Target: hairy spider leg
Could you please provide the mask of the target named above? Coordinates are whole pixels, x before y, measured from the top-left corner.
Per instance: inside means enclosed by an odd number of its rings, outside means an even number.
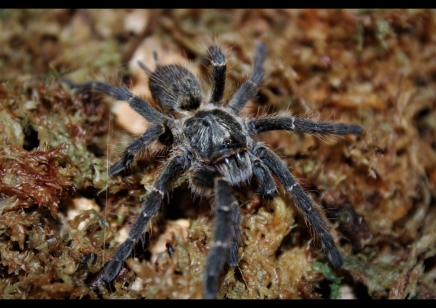
[[[133,109],[150,122],[154,124],[150,127],[143,134],[132,141],[125,150],[121,159],[116,163],[110,167],[109,173],[111,176],[119,173],[126,169],[133,161],[135,155],[137,154],[151,143],[156,140],[167,146],[171,145],[173,142],[173,135],[166,123],[170,122],[173,120],[156,110],[145,101],[139,97],[132,94],[131,92],[124,88],[118,88],[104,83],[96,82],[91,82],[78,85],[72,85],[80,91],[87,91],[103,93],[119,100],[126,100]]]
[[[351,134],[359,136],[362,134],[363,130],[360,126],[353,124],[348,124],[338,123],[334,124],[330,123],[317,123],[306,119],[290,117],[265,117],[263,118],[255,119],[249,122],[248,125],[249,134],[254,135],[265,131],[276,130],[299,131],[309,134],[322,135],[342,135]]]
[[[165,194],[172,180],[177,176],[185,169],[187,164],[184,158],[180,156],[177,156],[170,160],[164,167],[160,175],[154,185],[153,189],[142,204],[140,213],[137,219],[131,227],[128,237],[125,242],[118,247],[113,257],[105,266],[105,281],[110,282],[115,279],[121,269],[124,262],[130,255],[136,243],[142,238],[142,234],[150,219],[158,210]]]
[[[226,76],[226,60],[222,52],[218,46],[213,45],[208,49],[208,53],[209,53],[211,57],[210,61],[213,66],[213,82],[212,89],[211,102],[220,102],[223,98],[225,86]]]
[[[259,181],[260,182],[259,191],[263,198],[270,200],[274,199],[277,193],[277,186],[272,175],[270,171],[260,160],[256,158],[253,163],[253,172]]]
[[[238,250],[239,228],[241,219],[240,212],[237,200],[231,192],[231,185],[223,177],[216,177],[214,180],[214,196],[216,200],[214,234],[214,245],[207,257],[205,268],[205,276],[203,279],[203,291],[206,299],[214,299],[219,288],[219,274],[223,269],[225,261],[231,267],[238,265]]]
[[[336,247],[333,239],[324,220],[313,203],[311,199],[277,155],[266,148],[262,146],[255,150],[257,155],[264,164],[275,173],[281,183],[287,192],[292,194],[296,205],[302,212],[306,220],[320,238],[322,247],[326,253],[329,261],[335,268],[340,268],[342,265],[342,258]]]
[[[98,82],[89,82],[77,86],[79,91],[94,91],[106,94],[118,100],[124,100],[128,102],[131,107],[148,121],[152,123],[168,123],[172,121],[172,119],[156,110],[143,99],[133,94],[127,89],[122,87],[118,88],[104,83]]]
[[[130,165],[131,165],[135,156],[154,141],[158,140],[162,143],[166,145],[171,145],[173,140],[173,136],[170,130],[166,130],[165,125],[161,124],[155,124],[150,127],[140,136],[131,141],[124,151],[121,159],[110,167],[109,171],[109,175],[113,176],[123,171]]]
[[[263,66],[265,60],[266,52],[266,46],[262,43],[258,43],[256,47],[253,72],[249,79],[240,87],[231,100],[229,104],[229,108],[233,111],[234,114],[238,115],[247,102],[256,95],[258,90],[258,86],[262,80],[264,75]]]

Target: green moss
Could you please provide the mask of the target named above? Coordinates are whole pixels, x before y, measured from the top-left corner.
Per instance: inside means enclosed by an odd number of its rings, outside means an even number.
[[[330,299],[341,299],[342,295],[339,289],[340,289],[340,285],[342,278],[339,278],[335,276],[329,265],[318,262],[316,262],[312,264],[312,268],[313,270],[321,272],[324,276],[327,279],[332,282],[330,285]]]

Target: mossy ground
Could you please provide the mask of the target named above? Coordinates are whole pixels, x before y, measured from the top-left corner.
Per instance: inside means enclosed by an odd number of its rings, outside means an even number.
[[[124,145],[148,125],[124,103],[74,92],[62,80],[63,76],[78,83],[95,80],[128,86],[137,95],[149,96],[145,76],[136,63],[137,58],[153,68],[152,53],[155,49],[164,63],[176,62],[185,64],[198,75],[207,76],[205,52],[208,44],[218,42],[226,51],[229,66],[226,98],[250,75],[255,39],[265,42],[268,52],[265,67],[266,75],[256,99],[248,103],[243,113],[266,114],[288,110],[294,114],[320,121],[334,121],[359,124],[366,130],[362,137],[320,138],[299,133],[269,132],[258,136],[279,154],[316,203],[323,207],[332,225],[335,239],[345,261],[342,269],[331,271],[319,243],[283,189],[273,202],[262,200],[256,192],[256,182],[237,191],[242,213],[242,233],[238,267],[225,270],[218,296],[224,298],[436,298],[436,10],[154,10],[0,10],[0,266],[0,267],[0,295],[6,298],[202,298],[201,284],[206,255],[212,244],[213,216],[207,200],[193,200],[187,185],[180,180],[147,231],[148,235],[112,286],[102,284],[100,268],[110,259],[138,212],[141,201],[151,186],[163,159],[150,152],[134,165],[127,176],[107,177],[108,166],[117,160]],[[172,247],[174,254],[171,259],[165,246]],[[203,86],[210,78],[202,77]]]

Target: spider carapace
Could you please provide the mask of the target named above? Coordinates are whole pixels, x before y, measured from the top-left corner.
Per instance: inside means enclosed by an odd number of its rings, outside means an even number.
[[[143,134],[132,141],[125,150],[120,160],[110,167],[110,175],[121,173],[132,163],[135,155],[156,141],[169,148],[169,156],[150,193],[143,203],[138,217],[131,227],[128,237],[117,249],[114,256],[104,267],[104,278],[109,283],[117,276],[125,261],[130,256],[135,245],[141,238],[144,230],[150,220],[157,212],[172,181],[184,173],[188,173],[189,184],[194,194],[214,198],[214,244],[207,257],[203,281],[203,290],[205,298],[214,298],[219,288],[219,275],[226,263],[232,267],[238,265],[238,251],[241,217],[238,203],[232,192],[232,187],[248,183],[253,177],[257,178],[260,193],[264,198],[273,199],[278,191],[272,174],[275,174],[279,182],[293,197],[297,206],[318,237],[330,263],[336,268],[342,267],[342,258],[336,247],[327,225],[310,198],[282,161],[264,143],[256,141],[250,137],[261,132],[275,130],[299,131],[317,135],[343,135],[348,134],[361,135],[362,127],[351,124],[316,123],[310,120],[289,116],[269,116],[255,119],[240,116],[240,112],[246,103],[256,95],[258,87],[263,77],[263,65],[266,53],[265,44],[257,43],[253,72],[227,103],[223,98],[226,75],[226,59],[218,46],[212,46],[208,49],[213,70],[213,82],[210,96],[205,97],[196,77],[186,69],[178,65],[160,65],[156,55],[157,69],[152,72],[141,61],[139,64],[149,76],[149,87],[154,100],[158,103],[163,112],[156,110],[145,101],[124,88],[119,88],[99,82],[92,82],[76,86],[83,90],[91,90],[106,94],[116,99],[128,101],[131,107],[144,117],[151,125]]]

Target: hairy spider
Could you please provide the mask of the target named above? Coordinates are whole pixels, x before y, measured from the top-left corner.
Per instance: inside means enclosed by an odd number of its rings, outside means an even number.
[[[151,192],[143,203],[138,217],[131,227],[128,237],[117,249],[114,256],[104,267],[104,279],[109,283],[118,275],[126,259],[130,256],[135,245],[141,238],[144,230],[150,220],[157,212],[172,181],[183,173],[187,173],[192,191],[196,195],[215,198],[215,217],[214,244],[207,257],[203,282],[203,290],[205,298],[214,298],[219,288],[219,274],[226,262],[231,267],[238,265],[238,244],[241,216],[237,200],[232,192],[232,187],[248,183],[253,176],[260,182],[260,194],[267,199],[273,199],[277,192],[277,187],[272,175],[274,173],[287,192],[291,193],[297,206],[320,239],[322,247],[333,267],[338,268],[342,266],[342,258],[336,247],[327,225],[308,195],[281,160],[264,143],[255,141],[250,137],[261,132],[275,130],[300,131],[310,134],[321,135],[343,135],[348,134],[361,135],[362,127],[351,124],[343,124],[317,123],[304,118],[271,116],[254,119],[241,117],[240,112],[246,103],[257,94],[258,86],[263,78],[263,65],[266,53],[266,46],[258,42],[256,50],[252,75],[236,92],[227,104],[223,98],[226,75],[226,59],[218,46],[211,46],[208,51],[213,69],[213,82],[210,97],[205,97],[196,77],[186,69],[178,65],[162,65],[157,61],[157,68],[153,73],[141,61],[139,64],[149,76],[149,87],[154,99],[165,113],[160,112],[125,88],[94,82],[82,84],[77,88],[95,91],[106,94],[118,100],[127,100],[131,107],[151,123],[150,127],[127,146],[120,160],[110,167],[109,175],[115,175],[124,171],[133,161],[135,155],[155,141],[169,148],[169,157]]]

